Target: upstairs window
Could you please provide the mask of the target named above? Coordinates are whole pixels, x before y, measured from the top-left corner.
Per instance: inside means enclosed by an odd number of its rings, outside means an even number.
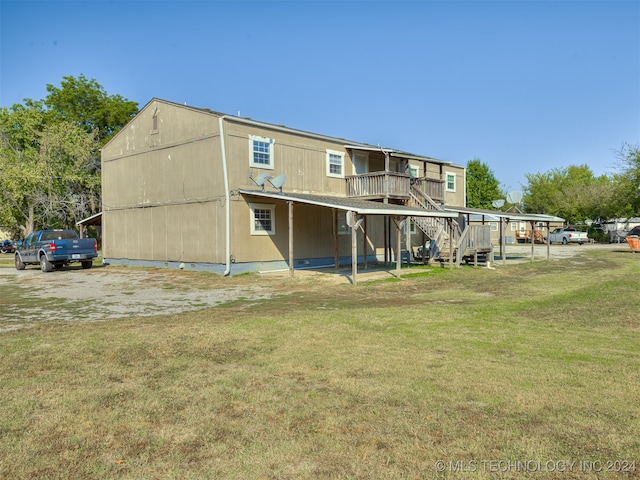
[[[344,153],[336,151],[328,150],[326,152],[327,176],[331,177],[344,178]]]
[[[455,192],[456,190],[456,174],[454,173],[447,172],[446,175],[446,190],[451,192]]]
[[[274,139],[250,135],[249,138],[250,166],[259,168],[272,169],[274,168]]]
[[[251,235],[275,235],[275,205],[265,204],[250,204],[251,216]]]

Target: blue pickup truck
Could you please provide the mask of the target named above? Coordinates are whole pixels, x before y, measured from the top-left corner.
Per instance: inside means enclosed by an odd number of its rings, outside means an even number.
[[[40,230],[32,233],[25,238],[15,253],[15,266],[17,270],[24,270],[27,265],[40,265],[42,272],[51,272],[54,268],[59,269],[73,262],[80,262],[83,269],[92,268],[92,259],[98,256],[96,239],[90,238],[80,239],[74,230]]]

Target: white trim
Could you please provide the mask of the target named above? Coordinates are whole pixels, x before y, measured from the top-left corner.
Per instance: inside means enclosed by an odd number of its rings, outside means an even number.
[[[270,138],[253,135],[249,134],[249,163],[251,167],[258,168],[274,170],[274,146],[275,140]],[[254,161],[254,142],[259,142],[268,144],[269,148],[268,152],[260,152],[263,153],[267,153],[269,158],[269,164]]]
[[[344,178],[345,174],[344,172],[345,168],[344,160],[345,154],[342,152],[326,149],[326,173],[328,177],[339,178]],[[340,173],[331,172],[331,166],[337,164],[331,162],[331,157],[340,157]]]
[[[455,172],[453,172],[445,171],[445,190],[448,192],[455,192],[457,191],[456,186],[457,180],[457,176]],[[449,188],[449,176],[453,176],[453,188]]]
[[[275,235],[275,204],[271,204],[249,203],[250,211],[250,221],[251,235]],[[256,224],[255,211],[258,210],[262,210],[270,212],[269,214],[271,223],[271,228],[268,230],[260,229],[256,229]]]

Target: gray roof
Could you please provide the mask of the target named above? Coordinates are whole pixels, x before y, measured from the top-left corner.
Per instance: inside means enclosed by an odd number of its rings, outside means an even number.
[[[528,221],[551,222],[564,222],[563,218],[551,215],[539,214],[518,213],[512,212],[505,212],[497,210],[489,210],[452,206],[446,206],[443,210],[450,212],[455,212],[458,214],[463,214],[491,216],[496,219],[503,218],[513,221]]]
[[[273,192],[258,190],[250,190],[240,189],[239,192],[244,195],[266,198],[276,200],[289,201],[348,211],[353,211],[361,215],[388,215],[405,216],[434,217],[455,218],[458,213],[441,210],[431,210],[417,209],[395,204],[388,204],[377,202],[346,197],[297,193],[287,193]]]
[[[307,131],[276,124],[255,120],[250,118],[227,114],[207,108],[189,106],[157,98],[153,98],[148,104],[153,101],[157,101],[177,106],[215,115],[230,121],[297,134],[326,140],[343,144],[345,148],[389,153],[392,157],[412,159],[420,161],[446,165],[458,166],[464,168],[463,166],[455,165],[453,162],[445,161],[422,155],[415,154],[387,147],[375,146],[369,144],[332,136]]]

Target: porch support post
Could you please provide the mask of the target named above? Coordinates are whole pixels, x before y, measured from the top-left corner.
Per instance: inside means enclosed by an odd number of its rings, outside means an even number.
[[[453,269],[453,260],[454,244],[453,246],[454,238],[454,234],[453,236],[454,231],[453,222],[451,219],[446,219],[448,220],[449,230],[449,269]]]
[[[535,237],[535,228],[534,230],[535,225],[535,221],[530,221],[531,227],[531,262],[535,261],[534,260],[534,255]]]
[[[504,218],[500,216],[499,235],[499,250],[501,258],[504,259],[504,255],[503,251],[504,245],[504,236],[505,232],[504,225]]]
[[[547,260],[550,260],[550,241],[549,243],[550,235],[550,222],[546,222],[547,242],[546,241],[547,256]]]
[[[294,275],[294,253],[293,222],[293,201],[288,201],[288,211],[289,233],[289,274],[292,278]]]
[[[406,217],[402,218],[403,217],[397,217],[392,219],[396,227],[396,277],[399,278],[401,277],[401,234],[404,227],[406,221]]]
[[[365,214],[363,224],[363,256],[364,254],[363,261],[363,267],[366,271],[368,269],[367,254],[367,241],[368,237],[367,236],[367,217]]]
[[[503,218],[500,222],[504,224],[502,242],[502,246],[501,244],[502,249],[501,253],[502,257],[502,261],[503,265],[506,265],[506,240],[505,236],[508,224],[509,224],[509,218]]]
[[[338,239],[338,212],[336,208],[332,209],[333,217],[333,229],[334,251],[334,268],[336,274],[339,270],[339,251],[338,244],[339,246]]]
[[[357,231],[363,221],[362,218],[357,221],[356,212],[352,211],[347,211],[347,225],[351,228],[352,260],[352,283],[355,285],[357,282]]]
[[[383,226],[384,248],[384,260],[385,266],[388,262],[388,243],[387,239],[388,223],[388,216],[384,216],[384,222],[383,220],[384,226]]]

